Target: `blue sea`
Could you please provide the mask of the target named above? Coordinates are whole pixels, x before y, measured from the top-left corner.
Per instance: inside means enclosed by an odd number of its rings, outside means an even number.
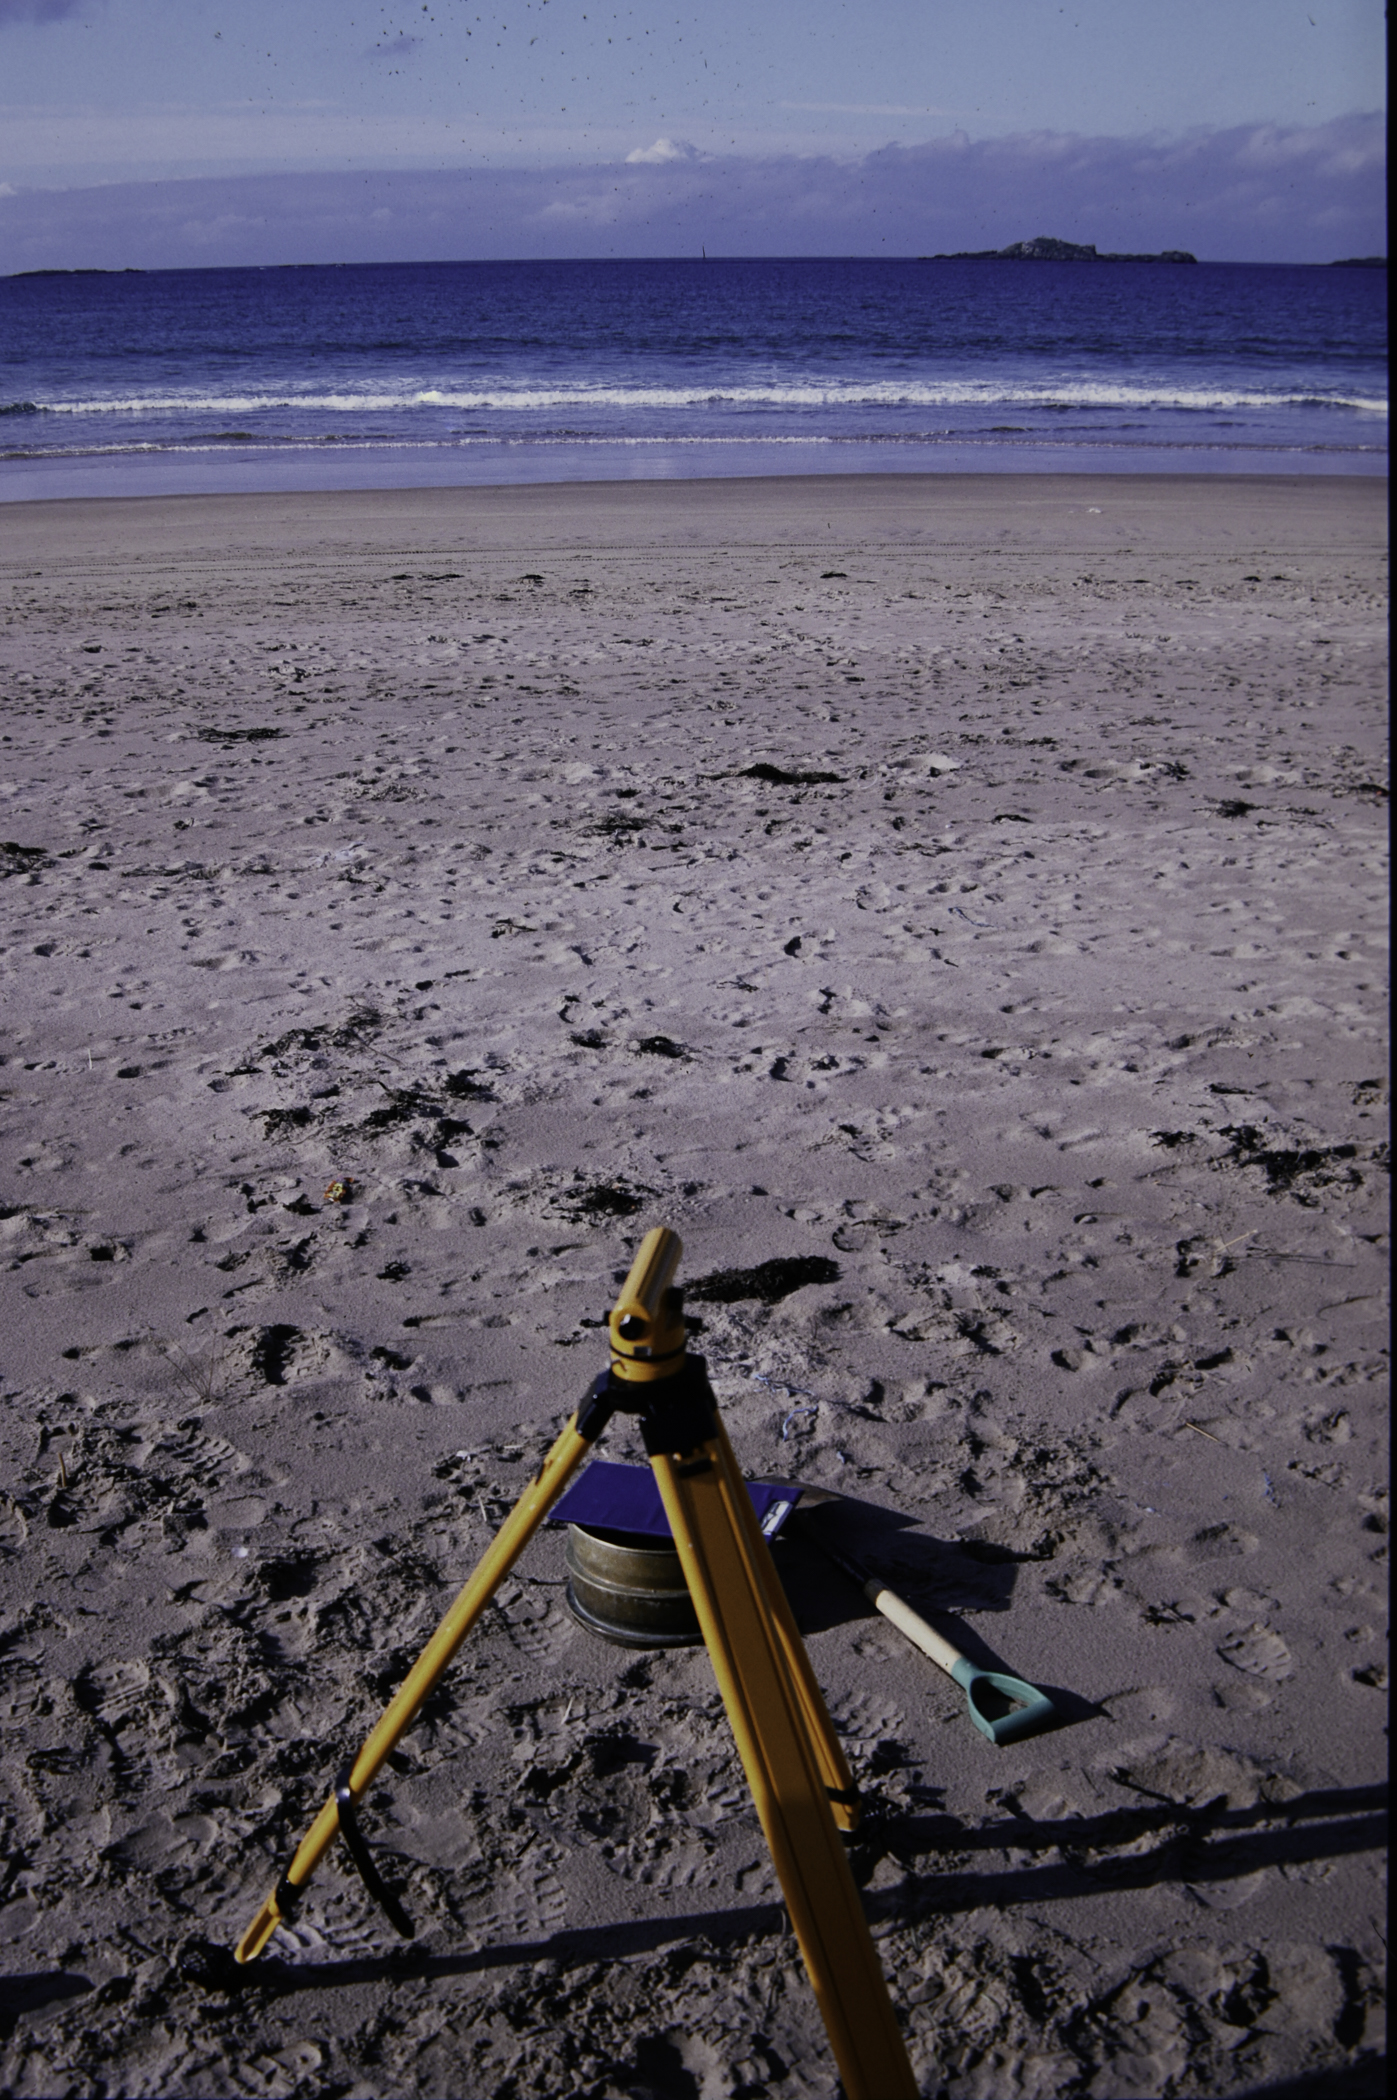
[[[415,264],[12,276],[0,281],[0,498],[826,473],[845,471],[1115,471],[1384,474],[1387,470],[1386,271],[1364,268],[849,259]]]

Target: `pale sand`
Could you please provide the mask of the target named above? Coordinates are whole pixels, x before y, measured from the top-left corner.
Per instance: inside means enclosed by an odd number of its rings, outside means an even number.
[[[805,1547],[780,1549],[818,1674],[876,1808],[856,1862],[927,2095],[1377,2092],[1383,1594],[1382,483],[1072,478],[807,481],[17,505],[0,510],[4,672],[0,1232],[6,1250],[0,1624],[4,1792],[2,2089],[17,2094],[830,2095],[835,2079],[702,1652],[631,1662],[564,1612],[559,1535],[542,1537],[408,1740],[367,1814],[420,1924],[408,1963],[336,1856],[242,1998],[200,1995],[171,1964],[191,1932],[230,1942],[601,1359],[594,1321],[645,1225],[677,1226],[688,1280],[781,1256],[823,1256],[839,1273],[777,1303],[696,1304],[719,1398],[744,1465],[843,1488],[865,1547],[965,1644],[1059,1691],[1063,1729],[998,1751],[969,1726],[961,1696]],[[805,786],[743,776],[754,764],[839,778]]]

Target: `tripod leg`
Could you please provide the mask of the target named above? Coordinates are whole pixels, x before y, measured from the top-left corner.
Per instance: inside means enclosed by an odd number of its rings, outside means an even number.
[[[749,1497],[739,1498],[738,1510],[756,1571],[763,1582],[768,1611],[773,1621],[796,1689],[836,1824],[842,1830],[855,1831],[860,1819],[858,1790],[831,1721],[783,1586],[777,1574]],[[733,1474],[741,1473],[721,1419],[717,1417],[717,1436],[723,1450],[725,1465]]]
[[[792,1921],[850,2100],[916,2100],[916,2086],[859,1895],[830,1808],[819,1749],[822,1730],[811,1731],[803,1689],[768,1599],[778,1580],[758,1531],[755,1546],[741,1512],[751,1502],[719,1424],[718,1433],[680,1455],[651,1451],[651,1462]]]
[[[467,1635],[600,1432],[608,1413],[593,1407],[580,1409],[557,1439],[535,1479],[528,1486],[354,1760],[348,1777],[355,1799],[364,1792],[447,1668]],[[339,1830],[339,1808],[333,1794],[307,1832],[285,1873],[234,1950],[238,1963],[249,1963],[264,1949],[276,1926],[285,1917]]]

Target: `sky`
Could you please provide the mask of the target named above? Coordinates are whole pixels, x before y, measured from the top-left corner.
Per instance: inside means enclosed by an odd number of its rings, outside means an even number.
[[[1175,246],[1226,259],[1317,261],[1386,250],[1382,211],[1385,12],[1380,0],[703,0],[517,0],[289,0],[0,0],[0,269],[591,254],[927,253],[1049,234],[1130,250]]]

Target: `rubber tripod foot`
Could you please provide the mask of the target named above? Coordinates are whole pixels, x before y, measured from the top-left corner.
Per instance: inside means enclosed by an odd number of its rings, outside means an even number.
[[[197,1936],[185,1942],[178,1954],[176,1965],[182,1978],[202,1989],[236,1992],[256,1978],[252,1966],[239,1964],[230,1949]]]

